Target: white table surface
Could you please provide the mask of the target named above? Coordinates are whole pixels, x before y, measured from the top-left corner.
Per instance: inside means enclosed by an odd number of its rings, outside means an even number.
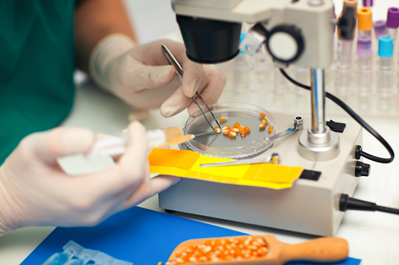
[[[336,236],[345,238],[349,242],[350,256],[362,259],[362,265],[399,265],[399,216],[380,213],[352,211],[346,213]],[[77,95],[74,109],[63,125],[68,126],[83,126],[91,129],[95,132],[109,133],[111,134],[119,132],[127,126],[128,122],[127,117],[131,109],[118,99],[95,88],[92,84],[88,83],[77,89]],[[371,162],[371,175],[367,178],[362,178],[354,195],[355,198],[367,200],[389,207],[399,208],[399,158],[392,163],[387,165]],[[55,227],[30,227],[17,230],[0,237],[0,264],[12,265],[21,263],[46,237]],[[315,237],[307,235],[219,220],[215,219],[184,214],[177,214],[184,217],[252,234],[261,233],[273,234],[280,240],[287,243],[298,243]],[[399,142],[398,134],[399,128],[399,118],[394,119],[382,118],[366,118],[367,122],[371,125],[390,143],[394,150],[398,152]],[[169,126],[181,126],[188,117],[186,111],[172,118],[166,119],[161,116],[158,110],[152,110],[148,118],[143,121],[147,129],[152,129]],[[112,161],[108,159],[99,160],[89,165],[84,163],[82,159],[78,157],[64,160],[63,164],[70,173],[82,173],[100,169],[111,165]],[[370,134],[364,133],[363,150],[376,155],[387,156],[387,152]],[[384,18],[387,6],[399,5],[399,0],[379,0],[378,4],[382,12],[375,12],[375,18],[380,19]],[[158,206],[158,197],[154,196],[138,206],[158,211],[162,211]],[[248,93],[242,101],[255,103],[260,101],[259,96]],[[344,122],[354,122],[351,118],[344,116],[330,117],[327,112],[327,117]],[[222,96],[220,102],[229,101],[232,97],[227,90]],[[334,0],[337,10],[341,9],[342,1]],[[165,36],[179,39],[178,35],[174,32]],[[304,113],[308,113],[307,109]]]

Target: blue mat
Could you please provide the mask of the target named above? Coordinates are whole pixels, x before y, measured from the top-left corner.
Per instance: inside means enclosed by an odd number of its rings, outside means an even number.
[[[149,265],[158,264],[159,261],[166,262],[169,256],[177,245],[186,240],[197,238],[231,236],[244,235],[243,233],[207,224],[171,215],[138,207],[134,207],[114,215],[95,227],[57,228],[20,264],[25,265],[41,264],[45,261],[53,254],[57,252],[62,252],[62,248],[69,240],[73,240],[85,248],[101,251],[115,258],[131,262],[135,265]],[[339,263],[335,263],[335,265],[360,265],[360,260],[349,258],[347,260]],[[291,262],[290,265],[306,265],[315,263]]]

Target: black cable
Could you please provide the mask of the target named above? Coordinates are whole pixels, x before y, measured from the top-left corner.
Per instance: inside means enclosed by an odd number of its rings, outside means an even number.
[[[360,150],[359,154],[364,157],[373,161],[380,163],[388,163],[392,162],[395,156],[394,151],[385,139],[365,121],[346,104],[338,98],[331,94],[326,91],[326,97],[331,100],[339,106],[345,111],[354,119],[365,129],[371,134],[386,148],[390,155],[390,158],[383,158],[375,156]],[[290,77],[284,70],[280,68],[280,71],[284,77],[286,77],[289,81],[298,86],[311,91],[311,87],[298,82]]]
[[[343,212],[347,210],[351,210],[370,211],[377,211],[394,214],[399,215],[399,209],[392,208],[376,205],[378,204],[374,203],[353,198],[350,197],[346,194],[341,194],[339,205],[339,210]]]
[[[399,209],[389,208],[390,207],[378,206],[377,204],[376,211],[378,211],[388,213],[396,214],[399,215]]]

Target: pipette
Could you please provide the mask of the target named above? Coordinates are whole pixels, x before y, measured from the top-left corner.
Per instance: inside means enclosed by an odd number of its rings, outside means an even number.
[[[177,127],[171,127],[171,128],[152,130],[146,132],[149,148],[159,148],[179,144],[190,140],[195,138],[195,136],[191,134],[184,135],[181,129]],[[129,141],[129,137],[127,132],[123,132],[120,136],[114,136],[101,139],[95,142],[92,148],[87,154],[87,158],[92,159],[99,155],[108,156],[113,156],[123,154],[126,150],[126,146]]]

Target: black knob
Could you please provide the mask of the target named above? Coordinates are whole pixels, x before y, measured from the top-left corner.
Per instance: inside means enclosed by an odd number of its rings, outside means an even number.
[[[370,165],[359,161],[357,163],[356,161],[355,172],[355,176],[358,177],[365,176],[369,176],[370,172]]]
[[[266,41],[266,46],[269,52],[275,60],[285,63],[291,63],[295,61],[300,57],[304,50],[304,40],[302,36],[301,30],[297,27],[293,25],[278,25],[271,30],[268,37]]]

